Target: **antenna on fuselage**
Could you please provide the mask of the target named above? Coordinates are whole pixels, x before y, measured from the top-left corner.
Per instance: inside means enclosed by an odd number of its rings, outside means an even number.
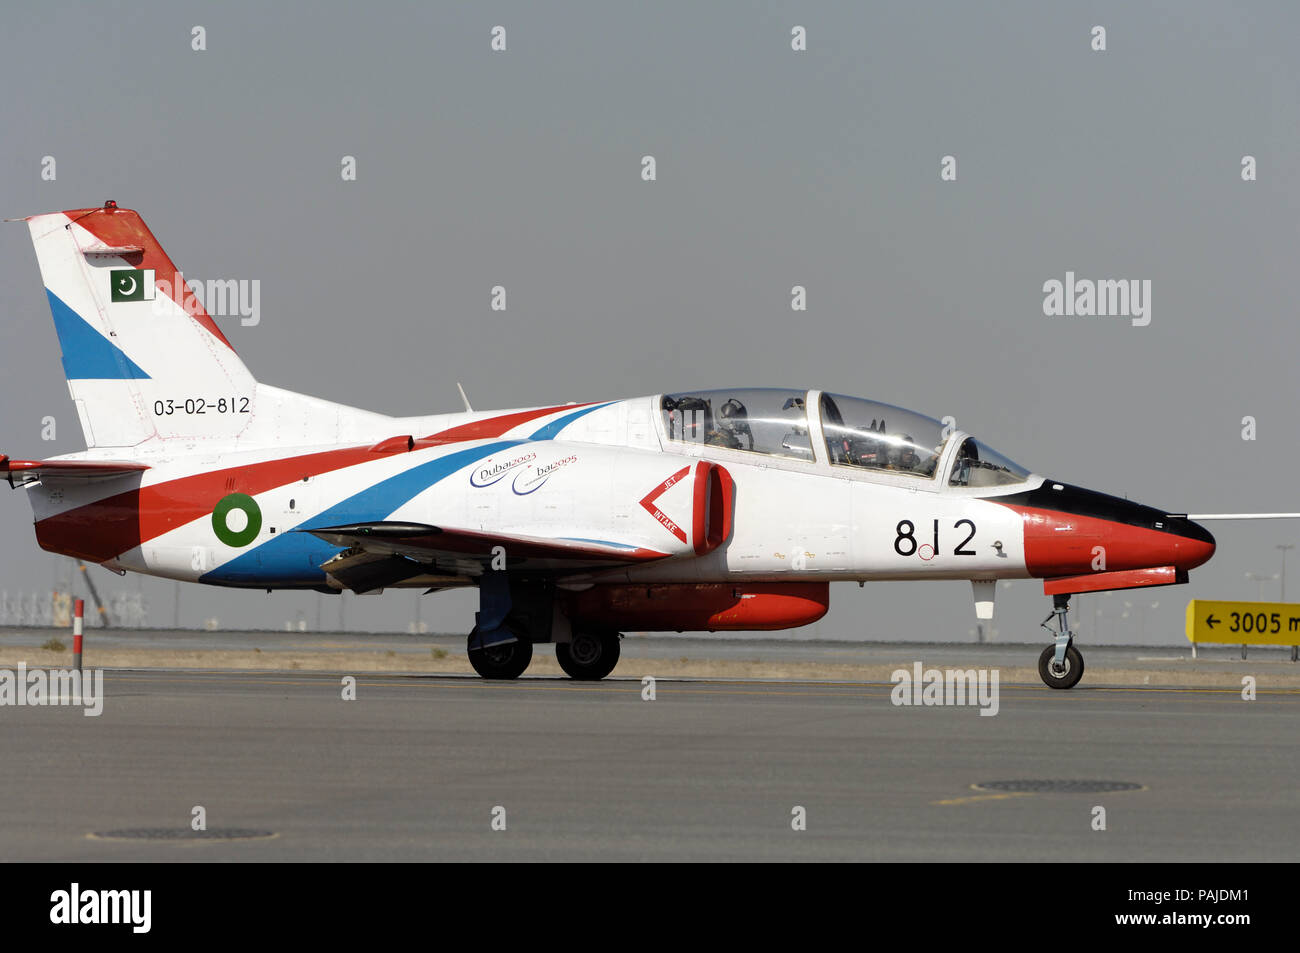
[[[473,412],[473,409],[467,397],[464,389],[460,382],[457,382],[457,387],[466,412]]]

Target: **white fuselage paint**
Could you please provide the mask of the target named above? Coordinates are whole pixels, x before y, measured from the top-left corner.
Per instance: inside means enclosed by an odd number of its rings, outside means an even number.
[[[285,585],[277,569],[258,581],[258,552],[309,571],[311,561],[340,551],[294,529],[329,515],[328,525],[367,520],[414,522],[478,532],[603,541],[665,553],[671,558],[625,568],[576,572],[583,580],[649,582],[1027,578],[1021,515],[986,498],[997,492],[1018,492],[1042,482],[1038,476],[1015,486],[975,492],[934,479],[830,464],[822,451],[810,462],[668,440],[652,396],[612,402],[574,420],[549,439],[529,440],[531,434],[574,411],[568,407],[525,423],[497,437],[380,454],[349,467],[313,475],[255,494],[263,526],[253,542],[233,548],[216,537],[211,509],[222,494],[203,502],[203,513],[106,563],[110,567],[193,582],[233,564],[252,569],[237,585]],[[204,447],[200,456],[171,444],[138,458],[152,467],[138,478],[144,488],[204,472],[251,466],[305,454],[360,447],[401,434],[420,436],[516,412],[501,411],[412,418],[371,417],[349,423],[347,443],[240,450],[240,442]],[[640,502],[665,481],[699,459],[722,465],[734,480],[733,533],[717,550],[697,558],[692,540],[692,478],[683,479],[657,497],[652,505],[686,533],[685,542]],[[48,481],[28,488],[37,521],[123,492],[121,479],[85,482]],[[340,503],[404,474],[411,488],[352,511]],[[435,481],[412,474],[456,453],[465,461]],[[936,472],[944,474],[962,434],[948,441]],[[102,459],[106,454],[90,451],[61,459]],[[282,442],[313,428],[304,420]],[[493,444],[522,441],[491,452]]]

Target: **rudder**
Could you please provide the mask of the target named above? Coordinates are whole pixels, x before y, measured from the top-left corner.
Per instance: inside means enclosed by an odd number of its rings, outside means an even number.
[[[227,441],[237,436],[250,424],[256,382],[136,211],[118,208],[111,202],[100,208],[72,210],[27,218],[61,348],[64,369],[88,447],[134,447],[152,440]]]

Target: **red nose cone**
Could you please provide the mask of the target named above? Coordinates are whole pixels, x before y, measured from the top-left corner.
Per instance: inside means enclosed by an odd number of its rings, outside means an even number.
[[[1176,546],[1176,557],[1173,563],[1178,569],[1186,571],[1198,567],[1208,561],[1213,555],[1216,549],[1216,543],[1209,533],[1205,532],[1206,539],[1188,536],[1179,536]],[[1196,523],[1191,525],[1200,528]]]
[[[1209,561],[1216,548],[1213,536],[1197,523],[1141,504],[1050,481],[1035,491],[998,500],[1022,513],[1027,567],[1035,576],[1052,577],[1173,567],[1182,574]]]
[[[1051,511],[1026,511],[1025,516],[1025,547],[1027,568],[1036,575],[1052,576],[1103,571],[1128,570],[1170,566],[1186,572],[1210,560],[1216,548],[1213,538],[1203,531],[1195,535],[1181,535],[1179,527],[1147,528],[1099,518]]]

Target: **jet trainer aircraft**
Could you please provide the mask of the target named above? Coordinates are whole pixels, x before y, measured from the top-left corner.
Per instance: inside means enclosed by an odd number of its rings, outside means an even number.
[[[1215,552],[1214,538],[1192,519],[1034,475],[961,430],[895,406],[817,390],[771,388],[703,390],[561,406],[393,418],[256,382],[137,213],[108,204],[27,218],[88,450],[38,462],[0,457],[0,472],[29,495],[40,547],[110,568],[227,587],[367,592],[391,588],[479,587],[481,605],[466,645],[475,671],[487,678],[516,678],[529,666],[535,644],[553,642],[560,667],[574,679],[603,679],[618,663],[620,631],[778,630],[812,623],[826,613],[832,581],[959,579],[972,581],[978,617],[991,619],[996,579],[1042,578],[1055,636],[1038,661],[1043,682],[1058,689],[1075,686],[1085,670],[1068,621],[1069,599],[1079,593],[1180,583]]]

